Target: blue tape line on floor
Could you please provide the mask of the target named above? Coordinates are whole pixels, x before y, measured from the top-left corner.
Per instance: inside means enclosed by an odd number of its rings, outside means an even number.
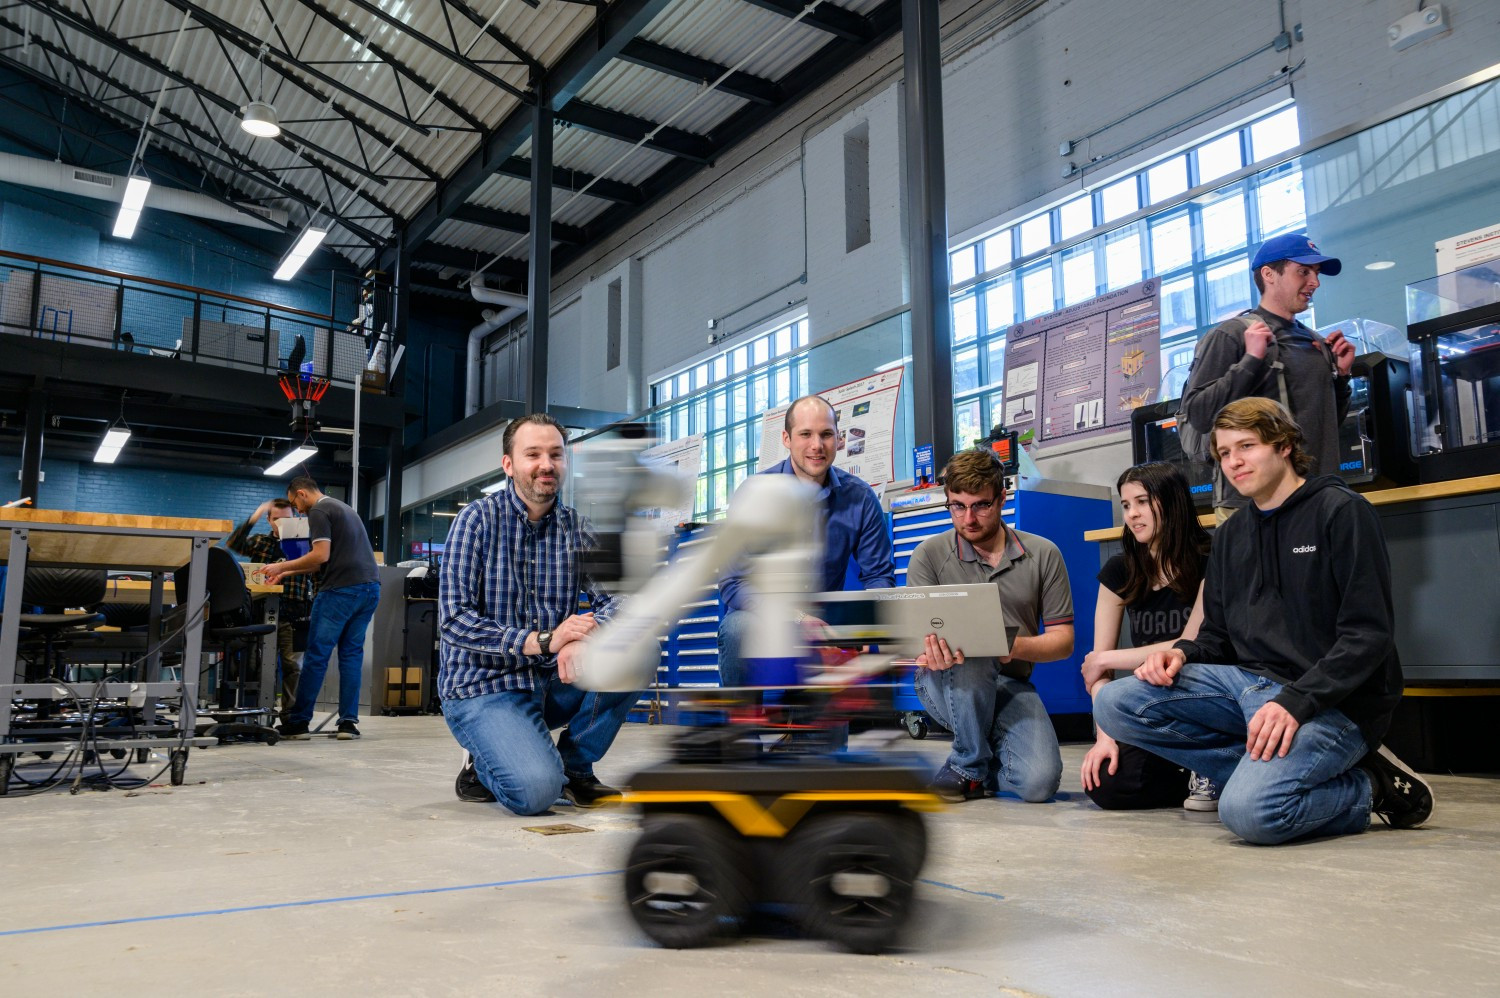
[[[919,879],[920,883],[968,894],[985,897],[997,900],[1005,900],[1004,896],[1000,894],[970,889],[946,883],[928,879]]]
[[[617,875],[624,871],[614,870],[588,873],[556,875],[513,880],[316,899],[122,918],[0,931],[2,937],[138,923],[303,907],[401,897],[425,895]],[[971,889],[923,878],[920,882],[931,886],[1004,901],[1004,895]]]
[[[618,875],[624,871],[615,870],[597,872],[536,877],[513,880],[338,897],[313,899],[195,911],[132,917],[0,931],[0,937],[127,924],[281,909],[390,898],[425,895],[587,878]]]

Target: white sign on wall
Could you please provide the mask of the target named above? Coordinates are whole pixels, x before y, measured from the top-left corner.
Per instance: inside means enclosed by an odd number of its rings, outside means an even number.
[[[697,479],[701,470],[704,438],[702,434],[695,434],[684,438],[654,446],[641,452],[640,459],[643,464],[675,473],[682,483],[682,500],[676,506],[659,508],[645,515],[663,519],[670,525],[692,522],[694,512],[694,497]]]
[[[1438,241],[1435,245],[1437,274],[1442,275],[1450,274],[1477,264],[1500,258],[1500,223]]]
[[[897,406],[904,370],[897,368],[868,376],[818,393],[835,408],[839,432],[834,463],[839,469],[862,479],[879,491],[894,478],[894,431]],[[788,453],[781,440],[787,406],[780,406],[769,410],[763,415],[758,470],[765,470],[786,459]]]

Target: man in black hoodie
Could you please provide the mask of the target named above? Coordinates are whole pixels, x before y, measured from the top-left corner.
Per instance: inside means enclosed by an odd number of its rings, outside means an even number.
[[[1204,583],[1204,621],[1196,639],[1153,654],[1135,673],[1139,681],[1109,683],[1095,701],[1095,721],[1116,740],[1145,748],[1223,786],[1218,813],[1224,825],[1249,843],[1274,844],[1313,835],[1353,834],[1367,829],[1373,812],[1395,828],[1417,827],[1432,812],[1432,788],[1380,744],[1404,685],[1394,640],[1389,562],[1379,521],[1372,507],[1333,475],[1306,479],[1311,463],[1297,425],[1279,402],[1249,397],[1226,405],[1214,421],[1212,444],[1225,478],[1254,505],[1218,527]]]

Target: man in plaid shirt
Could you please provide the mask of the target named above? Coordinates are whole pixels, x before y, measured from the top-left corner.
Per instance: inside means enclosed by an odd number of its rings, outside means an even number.
[[[507,488],[466,505],[459,513],[446,540],[439,587],[440,691],[446,723],[469,755],[454,788],[460,800],[498,802],[516,814],[532,815],[546,812],[562,794],[577,807],[590,807],[619,792],[597,780],[592,768],[609,748],[638,694],[585,692],[573,686],[573,663],[584,637],[611,617],[617,602],[584,575],[579,559],[594,543],[588,525],[575,510],[558,502],[558,492],[566,473],[566,432],[554,418],[539,412],[510,421],[503,435],[502,469],[510,480]],[[578,613],[580,593],[588,596],[591,612]],[[564,728],[554,747],[550,730]]]
[[[281,707],[280,720],[284,722],[294,700],[301,667],[301,653],[294,650],[295,631],[300,627],[305,628],[315,590],[314,578],[310,575],[294,575],[283,578],[278,617],[277,644],[281,667]],[[295,515],[293,505],[284,498],[274,498],[262,503],[225,541],[229,549],[257,563],[272,563],[285,560],[276,532],[275,521]],[[264,515],[272,532],[251,534],[251,530]]]

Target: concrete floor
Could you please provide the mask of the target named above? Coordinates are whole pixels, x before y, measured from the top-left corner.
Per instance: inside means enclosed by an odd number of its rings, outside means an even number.
[[[930,857],[904,948],[881,957],[855,957],[800,938],[755,938],[708,950],[664,951],[645,941],[623,910],[618,874],[634,832],[628,812],[557,809],[552,817],[516,818],[491,805],[461,804],[451,794],[459,754],[439,717],[373,718],[363,721],[364,740],[226,746],[193,752],[184,786],[1,799],[0,965],[7,994],[455,995],[505,992],[542,995],[715,994],[773,995],[976,994],[1045,995],[1474,995],[1500,993],[1500,779],[1436,777],[1437,809],[1430,826],[1264,850],[1238,843],[1218,825],[1177,812],[1102,813],[1079,792],[1080,745],[1065,746],[1064,791],[1056,802],[1031,806],[1007,799],[970,802],[932,817]],[[616,782],[660,756],[664,730],[630,725],[598,773]],[[588,833],[545,836],[524,829],[564,821]],[[899,742],[939,761],[946,742]]]

